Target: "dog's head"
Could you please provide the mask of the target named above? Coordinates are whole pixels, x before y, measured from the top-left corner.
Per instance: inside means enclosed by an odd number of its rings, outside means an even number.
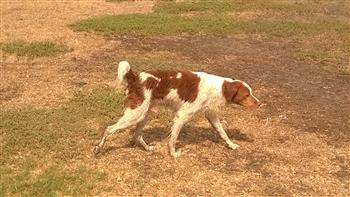
[[[253,95],[252,90],[248,84],[244,82],[237,80],[235,80],[230,82],[226,80],[223,84],[222,89],[223,94],[227,102],[237,104],[246,107],[254,109],[259,107],[261,106],[261,102]]]

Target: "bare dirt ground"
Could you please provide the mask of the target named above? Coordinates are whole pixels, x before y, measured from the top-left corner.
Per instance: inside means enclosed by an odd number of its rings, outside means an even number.
[[[168,37],[144,39],[140,38],[124,37],[106,40],[93,34],[73,32],[66,26],[76,20],[94,15],[142,12],[151,12],[152,2],[140,1],[115,4],[102,1],[38,1],[34,3],[25,1],[1,2],[1,31],[0,42],[17,39],[32,40],[52,40],[62,42],[73,48],[72,52],[51,58],[22,59],[2,54],[1,69],[1,90],[0,99],[2,107],[10,108],[28,105],[41,106],[54,106],[67,100],[76,91],[82,88],[89,89],[99,85],[113,83],[115,76],[115,55],[128,54],[152,57],[165,56],[170,59],[184,60],[205,66],[208,72],[241,79],[249,82],[255,90],[255,94],[267,105],[258,112],[248,112],[238,107],[228,107],[222,113],[222,118],[227,122],[226,127],[230,136],[241,146],[236,152],[228,149],[203,118],[198,118],[181,132],[178,145],[184,152],[181,157],[175,160],[168,155],[166,134],[170,125],[163,127],[164,123],[154,119],[146,128],[145,140],[157,146],[155,152],[147,152],[129,145],[130,132],[122,133],[110,141],[108,152],[98,158],[93,158],[88,155],[91,150],[86,150],[83,162],[87,165],[108,173],[108,181],[94,189],[94,193],[101,195],[161,195],[191,195],[291,196],[347,196],[350,192],[349,184],[350,176],[350,121],[350,75],[341,73],[330,64],[322,64],[297,58],[295,54],[300,50],[301,43],[284,40],[270,40],[247,38],[213,37]]]

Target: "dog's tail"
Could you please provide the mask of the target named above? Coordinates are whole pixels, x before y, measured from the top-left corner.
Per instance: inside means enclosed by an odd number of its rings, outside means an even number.
[[[124,82],[125,78],[125,76],[128,72],[132,72],[131,69],[131,68],[128,62],[126,61],[121,61],[118,66],[118,85],[120,85]]]

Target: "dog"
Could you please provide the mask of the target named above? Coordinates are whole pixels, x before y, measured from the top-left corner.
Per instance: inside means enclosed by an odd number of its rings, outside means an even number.
[[[142,137],[142,130],[146,122],[147,115],[151,108],[158,105],[163,105],[168,106],[176,111],[170,135],[169,146],[170,155],[177,158],[180,154],[180,150],[176,151],[175,146],[178,136],[183,126],[199,111],[204,111],[205,116],[212,126],[231,149],[235,149],[240,146],[230,140],[222,126],[216,112],[220,107],[229,104],[236,104],[250,108],[258,108],[262,103],[253,95],[251,87],[245,82],[201,72],[162,70],[158,70],[147,72],[142,72],[138,74],[133,71],[127,61],[121,61],[118,66],[118,79],[120,84],[126,87],[126,97],[124,101],[125,109],[123,116],[119,119],[117,123],[107,127],[99,143],[94,147],[94,154],[98,154],[105,143],[107,138],[114,133],[132,126],[136,126],[134,137],[135,142],[143,146],[145,150],[152,150],[155,148],[147,144]]]

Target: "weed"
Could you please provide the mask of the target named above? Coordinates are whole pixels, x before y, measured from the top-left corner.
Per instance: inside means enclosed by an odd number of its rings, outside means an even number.
[[[66,195],[72,195],[76,196],[79,195],[88,194],[92,187],[93,182],[101,180],[105,175],[104,173],[96,172],[87,169],[83,167],[81,167],[76,170],[68,170],[56,166],[45,169],[42,173],[34,176],[30,169],[25,169],[13,176],[10,170],[2,172],[2,178],[3,192],[14,195],[19,194],[22,196],[34,196],[51,197],[56,196],[60,193]]]
[[[325,61],[337,58],[335,53],[329,52],[331,51],[317,50],[307,50],[303,52],[303,55],[305,58],[320,61]]]
[[[53,43],[54,42],[44,41],[45,42],[37,41],[32,42],[20,41],[12,41],[14,42],[2,43],[1,43],[0,47],[3,52],[10,54],[15,54],[18,56],[38,57],[51,56],[56,55],[57,53],[70,51],[72,49],[69,49],[66,45]]]

